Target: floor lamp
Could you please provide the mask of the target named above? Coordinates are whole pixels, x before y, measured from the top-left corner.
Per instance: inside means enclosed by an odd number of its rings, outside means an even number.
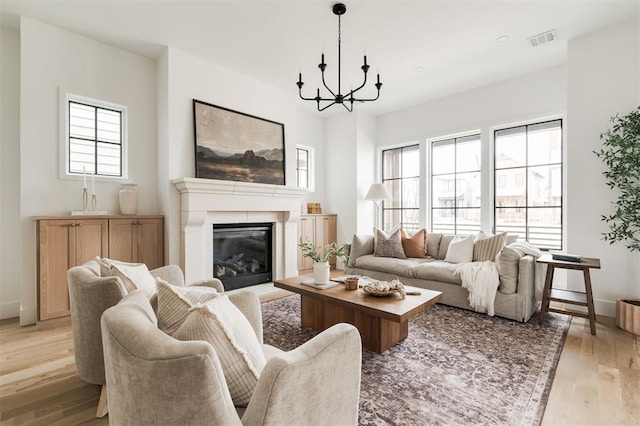
[[[380,205],[381,201],[386,200],[393,200],[391,195],[384,184],[380,183],[373,183],[370,187],[368,192],[365,197],[366,200],[370,200],[374,202],[376,206],[376,226],[379,227],[382,217],[380,210]]]

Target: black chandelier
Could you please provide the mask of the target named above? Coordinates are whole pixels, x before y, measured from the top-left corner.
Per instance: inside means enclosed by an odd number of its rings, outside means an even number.
[[[379,98],[381,85],[379,73],[377,76],[377,83],[374,84],[377,89],[377,94],[375,98],[355,98],[354,94],[365,86],[367,79],[367,73],[370,67],[367,64],[367,58],[365,53],[364,58],[364,64],[360,67],[364,74],[364,80],[360,86],[343,95],[341,91],[341,17],[346,11],[346,6],[342,3],[335,3],[332,9],[334,14],[338,16],[338,88],[336,93],[328,87],[325,81],[325,70],[327,65],[324,60],[324,52],[321,56],[321,62],[318,66],[321,71],[323,85],[331,95],[331,97],[320,97],[320,88],[317,89],[317,96],[310,98],[302,96],[302,87],[304,84],[302,80],[302,72],[299,73],[299,79],[296,84],[299,89],[299,95],[301,99],[315,101],[317,104],[318,111],[322,111],[336,104],[342,104],[349,112],[353,111],[353,102],[365,102],[374,101]],[[320,102],[331,102],[321,108]]]

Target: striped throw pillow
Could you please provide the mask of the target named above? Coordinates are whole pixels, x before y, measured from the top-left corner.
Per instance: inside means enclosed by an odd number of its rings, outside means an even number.
[[[226,296],[222,294],[204,304],[197,304],[190,309],[188,316],[172,337],[181,340],[205,340],[213,346],[219,359],[232,400],[236,406],[247,406],[262,371],[266,363],[265,357],[255,332],[247,319],[237,307]]]
[[[482,238],[475,241],[473,252],[473,261],[489,261],[494,262],[497,255],[505,245],[507,232],[503,232],[487,238]]]
[[[196,304],[200,303],[204,303],[220,295],[215,288],[198,286],[194,287],[186,287],[174,286],[159,278],[156,278],[157,292],[157,309],[158,325],[159,329],[172,336],[182,324],[187,317],[191,308]]]

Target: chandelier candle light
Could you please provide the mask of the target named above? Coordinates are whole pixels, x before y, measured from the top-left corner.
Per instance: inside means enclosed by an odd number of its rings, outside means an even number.
[[[377,76],[377,83],[374,84],[377,89],[377,94],[375,98],[355,98],[354,94],[364,87],[367,82],[367,73],[370,67],[367,63],[367,58],[365,53],[364,58],[364,63],[361,67],[364,74],[364,80],[360,86],[351,90],[345,94],[342,94],[341,87],[341,17],[346,11],[346,6],[342,3],[335,3],[332,9],[334,14],[338,16],[338,87],[336,93],[328,87],[325,81],[325,71],[327,64],[325,63],[324,52],[321,56],[321,62],[318,66],[321,71],[323,85],[332,97],[321,97],[320,92],[320,88],[318,88],[316,97],[307,98],[302,95],[302,87],[304,83],[302,80],[302,72],[299,73],[299,79],[296,84],[299,89],[299,95],[301,99],[315,101],[317,104],[318,111],[322,111],[333,105],[340,104],[344,106],[349,112],[353,111],[353,102],[363,102],[374,101],[379,99],[381,85],[379,72]],[[330,103],[321,107],[320,105],[321,101]]]

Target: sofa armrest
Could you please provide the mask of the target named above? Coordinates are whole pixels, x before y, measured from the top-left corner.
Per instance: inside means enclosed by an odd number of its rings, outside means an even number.
[[[261,305],[259,298],[254,292],[248,291],[241,291],[228,294],[229,299],[244,315],[248,319],[258,338],[260,344],[263,344],[263,329]]]
[[[210,278],[212,279],[206,279],[200,280],[190,284],[187,285],[190,286],[201,286],[214,288],[220,293],[224,293],[224,288],[223,284],[219,279],[215,278]]]
[[[358,407],[360,388],[362,351],[360,334],[354,326],[342,322],[327,329],[294,350],[275,356],[268,361],[261,374],[242,419],[243,425],[275,425],[291,423],[291,419],[304,419],[307,424],[331,424],[358,425]]]
[[[167,265],[162,267],[157,268],[150,271],[151,275],[155,278],[160,278],[165,281],[173,285],[180,286],[185,286],[184,275],[181,269],[178,265]]]
[[[517,293],[525,296],[531,298],[535,290],[535,258],[530,255],[522,256],[519,261],[518,280]]]

